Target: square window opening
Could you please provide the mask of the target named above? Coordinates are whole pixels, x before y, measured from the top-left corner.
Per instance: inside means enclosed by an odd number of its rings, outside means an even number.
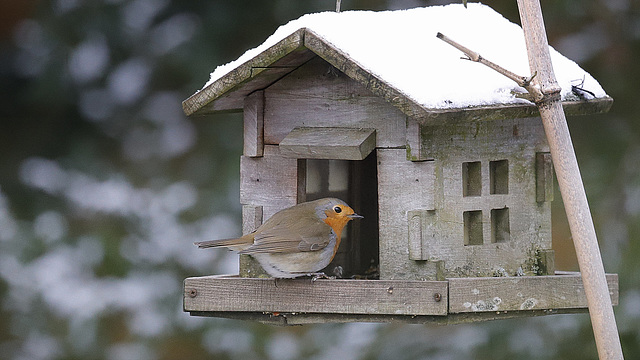
[[[501,209],[491,209],[492,240],[491,238],[492,243],[500,243],[510,241],[509,208],[505,208]]]
[[[306,159],[306,201],[327,197],[335,197],[346,201],[358,214],[363,215],[364,219],[349,222],[347,226],[343,231],[341,245],[331,263],[323,270],[327,275],[345,278],[366,275],[369,270],[377,268],[379,261],[377,184],[377,164],[376,154],[374,150],[368,157],[361,161],[349,160]]]
[[[483,234],[482,213],[481,209],[474,211],[466,211],[463,213],[464,225],[464,245],[483,245]]]
[[[497,161],[490,161],[490,194],[509,194],[509,169],[508,160],[499,160]]]
[[[464,197],[473,196],[480,196],[482,191],[481,162],[477,161],[478,162],[464,162],[462,165],[463,194]]]

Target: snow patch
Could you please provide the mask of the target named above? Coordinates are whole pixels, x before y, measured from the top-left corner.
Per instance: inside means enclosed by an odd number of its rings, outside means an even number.
[[[488,6],[477,3],[469,3],[467,9],[461,4],[456,4],[392,11],[364,11],[326,12],[305,15],[282,26],[260,46],[249,50],[238,59],[215,69],[205,87],[301,28],[306,28],[343,52],[362,67],[397,89],[417,103],[427,108],[459,108],[482,105],[524,103],[529,102],[515,96],[513,92],[524,92],[514,82],[481,64],[459,59],[463,53],[436,38],[437,32],[441,32],[461,44],[477,52],[482,56],[521,76],[529,76],[530,72],[523,32],[520,26],[511,22]],[[572,98],[571,85],[579,84],[584,80],[581,87],[594,93],[597,98],[605,97],[606,93],[595,79],[572,61],[550,48],[554,71],[560,86],[563,99]]]

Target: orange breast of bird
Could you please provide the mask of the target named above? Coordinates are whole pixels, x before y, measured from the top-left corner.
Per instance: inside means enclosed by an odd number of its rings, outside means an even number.
[[[329,213],[323,221],[332,228],[333,232],[336,234],[336,243],[334,247],[333,252],[331,259],[332,261],[335,256],[340,245],[341,241],[341,236],[343,229],[351,219],[347,217],[336,217],[334,213]]]

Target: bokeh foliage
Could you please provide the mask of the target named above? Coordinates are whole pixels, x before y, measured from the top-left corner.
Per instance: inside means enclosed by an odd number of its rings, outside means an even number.
[[[593,359],[597,357],[587,314],[441,327],[389,324],[337,324],[283,328],[235,321],[189,317],[181,311],[181,286],[183,277],[235,271],[236,257],[223,251],[199,252],[190,244],[194,241],[240,234],[238,178],[242,126],[239,114],[222,114],[213,119],[188,119],[182,114],[180,102],[202,86],[215,66],[235,59],[247,49],[258,45],[280,25],[309,12],[335,9],[335,0],[192,0],[2,0],[0,11],[0,319],[0,353],[6,359],[250,359],[255,358],[434,359]],[[551,44],[595,76],[616,102],[609,114],[568,119],[608,272],[620,273],[620,305],[615,309],[626,358],[640,358],[640,247],[640,104],[635,97],[640,84],[640,4],[629,0],[541,1]],[[560,200],[554,202],[554,244],[560,269],[578,270]],[[447,1],[395,0],[342,0],[342,9],[382,10],[441,4]],[[512,21],[519,22],[516,1],[495,0],[487,3]]]

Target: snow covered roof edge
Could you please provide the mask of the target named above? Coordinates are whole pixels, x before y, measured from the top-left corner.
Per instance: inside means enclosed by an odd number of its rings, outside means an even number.
[[[183,105],[186,113],[191,114],[241,108],[244,95],[261,88],[265,88],[312,57],[318,55],[409,115],[419,118],[440,117],[444,114],[465,110],[470,118],[486,117],[487,113],[501,109],[500,113],[489,118],[535,115],[536,109],[531,103],[513,94],[523,90],[501,75],[479,64],[459,60],[461,53],[434,37],[439,30],[489,59],[519,74],[528,75],[528,62],[521,28],[505,19],[491,8],[480,4],[469,4],[469,11],[456,4],[452,5],[383,12],[360,11],[309,14],[282,26],[260,46],[249,50],[237,60],[217,68],[204,88],[185,101]],[[551,48],[554,67],[568,112],[576,114],[608,111],[612,101],[595,79],[576,64]],[[579,85],[584,80],[582,87],[595,94],[595,100],[581,101],[571,93],[571,84]]]

